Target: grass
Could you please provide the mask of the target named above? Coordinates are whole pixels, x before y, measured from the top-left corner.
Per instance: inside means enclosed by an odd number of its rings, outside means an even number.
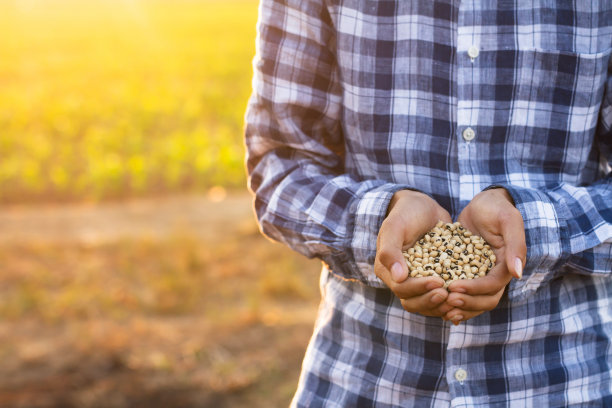
[[[127,0],[110,2],[101,0],[24,0],[14,1],[0,0],[0,130],[0,203],[85,200],[94,201],[124,197],[143,196],[178,191],[204,191],[213,186],[244,187],[243,145],[242,140],[243,117],[249,93],[257,11],[256,0],[207,0],[201,1]]]

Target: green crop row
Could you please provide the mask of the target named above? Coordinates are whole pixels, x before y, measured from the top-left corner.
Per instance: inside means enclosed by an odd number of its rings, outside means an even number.
[[[251,85],[257,3],[253,0],[164,1],[156,0],[105,1],[101,0],[0,1],[0,197],[0,203],[51,200],[93,200],[181,191],[203,191],[213,186],[244,188],[243,116]]]

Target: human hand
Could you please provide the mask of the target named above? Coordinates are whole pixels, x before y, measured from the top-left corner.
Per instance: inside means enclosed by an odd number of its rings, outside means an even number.
[[[452,321],[456,324],[474,317],[497,306],[506,286],[513,277],[520,280],[526,257],[525,231],[521,213],[515,208],[512,198],[504,188],[497,188],[484,191],[475,196],[458,217],[458,221],[472,232],[483,237],[490,245],[497,259],[497,264],[486,276],[473,280],[457,280],[447,287],[450,292],[445,303],[455,308],[444,315],[443,319]]]
[[[424,315],[442,317],[453,308],[444,302],[448,295],[448,291],[443,288],[444,280],[439,277],[423,277],[416,279],[408,279],[408,270],[402,250],[413,246],[416,241],[434,226],[440,219],[444,222],[452,222],[449,213],[430,197],[422,193],[410,190],[402,190],[395,193],[390,203],[386,217],[381,226],[377,241],[377,250],[374,267],[376,275],[389,287],[394,294],[400,298],[402,306],[407,311]]]

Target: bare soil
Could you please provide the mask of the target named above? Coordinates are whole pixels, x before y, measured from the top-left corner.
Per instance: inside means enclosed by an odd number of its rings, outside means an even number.
[[[275,407],[287,406],[297,383],[300,365],[314,322],[318,300],[318,262],[304,258],[260,236],[254,221],[250,195],[230,195],[218,203],[206,197],[184,196],[97,205],[12,206],[0,208],[0,334],[0,407]]]

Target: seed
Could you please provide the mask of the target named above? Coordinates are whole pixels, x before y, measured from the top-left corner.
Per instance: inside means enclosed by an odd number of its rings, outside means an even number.
[[[448,224],[439,221],[434,228],[422,236],[413,247],[402,251],[411,277],[419,277],[436,275],[445,278],[445,288],[451,280],[464,279],[474,279],[485,275],[494,264],[495,259],[490,247],[482,238],[473,234],[458,223]]]

